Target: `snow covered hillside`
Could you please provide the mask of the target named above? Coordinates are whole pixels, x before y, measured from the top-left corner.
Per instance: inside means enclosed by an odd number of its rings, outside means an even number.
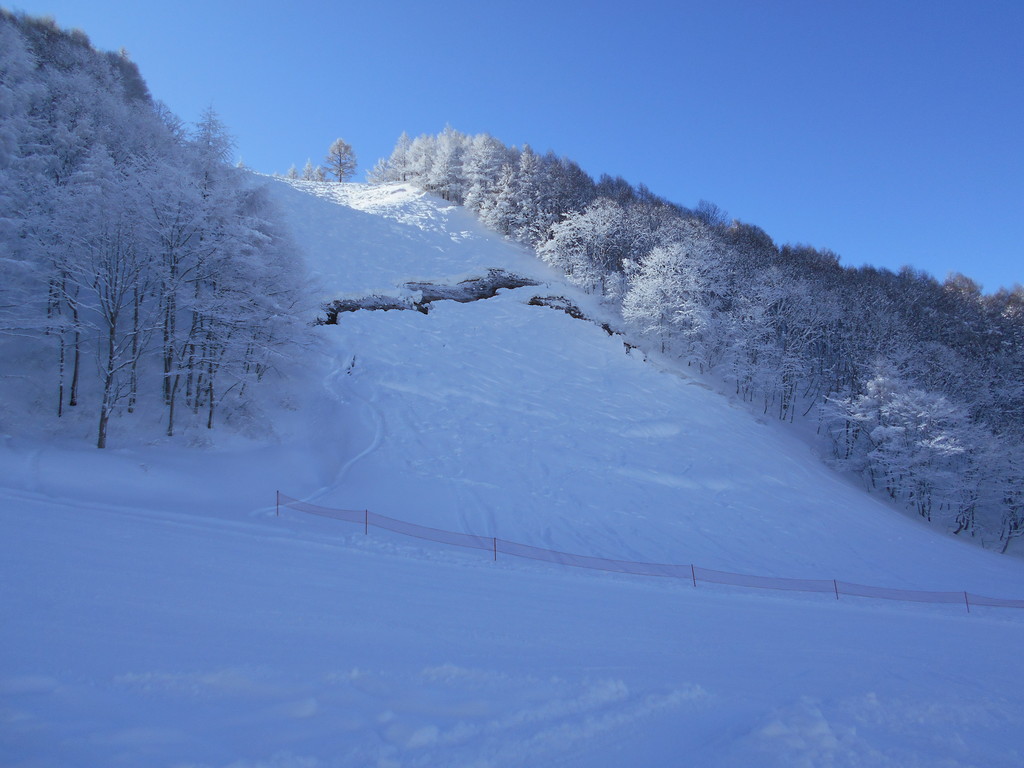
[[[428,526],[608,558],[677,563],[761,575],[848,581],[890,587],[1024,597],[1024,564],[943,535],[888,507],[826,468],[784,425],[763,423],[677,368],[644,355],[601,327],[601,310],[527,252],[488,233],[465,211],[402,185],[367,186],[267,181],[304,251],[318,299],[415,298],[407,282],[450,285],[500,269],[537,283],[473,302],[433,301],[428,311],[356,311],[316,330],[318,345],[263,396],[273,424],[196,450],[173,440],[97,452],[22,432],[0,435],[0,564],[4,653],[0,655],[0,764],[16,766],[114,765],[219,766],[1017,766],[1024,763],[1022,661],[1024,611],[889,602],[736,589],[585,571],[461,550],[274,508],[275,490],[329,507],[363,509]],[[570,300],[596,323],[529,301]]]

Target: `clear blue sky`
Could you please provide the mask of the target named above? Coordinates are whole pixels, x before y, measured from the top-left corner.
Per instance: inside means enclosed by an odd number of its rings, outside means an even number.
[[[762,226],[778,243],[799,242],[837,251],[845,265],[913,266],[943,278],[951,271],[964,272],[989,290],[1024,282],[1024,6],[1022,0],[801,0],[601,3],[526,0],[516,3],[452,0],[445,2],[302,2],[62,0],[23,0],[6,6],[83,29],[99,49],[127,48],[156,96],[189,122],[212,104],[236,136],[239,156],[251,167],[269,173],[322,158],[332,140],[341,135],[353,145],[364,170],[390,151],[398,134],[438,133],[447,122],[464,133],[488,132],[509,144],[527,144],[573,158],[592,174],[620,175],[686,206],[708,198],[734,217]]]

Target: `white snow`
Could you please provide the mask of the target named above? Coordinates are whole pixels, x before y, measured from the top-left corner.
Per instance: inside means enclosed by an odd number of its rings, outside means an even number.
[[[524,251],[483,230],[466,212],[408,187],[270,182],[305,252],[320,299],[398,292],[405,281],[455,282],[500,267],[542,282],[474,303],[435,302],[428,316],[414,311],[355,312],[316,330],[318,349],[297,360],[287,382],[267,383],[272,436],[215,434],[207,447],[124,439],[105,453],[70,440],[11,428],[0,439],[0,764],[15,766],[788,766],[1018,766],[1024,763],[1022,662],[1024,611],[916,604],[738,589],[581,570],[457,549],[289,511],[275,517],[275,490],[327,506],[372,511],[411,522],[588,555],[699,566],[761,575],[832,579],[899,588],[968,591],[999,597],[1024,597],[1024,563],[960,541],[886,506],[828,468],[785,426],[762,421],[669,363],[627,354],[621,338],[553,309],[526,305],[532,295],[567,295],[596,317],[600,309]]]

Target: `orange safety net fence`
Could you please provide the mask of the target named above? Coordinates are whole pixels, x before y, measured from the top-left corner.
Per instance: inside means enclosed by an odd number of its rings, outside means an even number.
[[[371,526],[403,535],[445,544],[487,551],[495,558],[501,554],[570,566],[618,573],[686,579],[695,585],[700,582],[750,588],[834,594],[837,599],[842,595],[913,602],[959,604],[966,607],[977,606],[1024,608],[1024,600],[988,597],[964,591],[930,591],[897,589],[863,585],[830,579],[800,579],[742,574],[709,569],[693,565],[667,564],[618,560],[556,551],[501,539],[451,531],[419,525],[363,510],[348,510],[323,507],[277,493],[278,510],[282,506],[298,511],[362,525],[367,534]]]

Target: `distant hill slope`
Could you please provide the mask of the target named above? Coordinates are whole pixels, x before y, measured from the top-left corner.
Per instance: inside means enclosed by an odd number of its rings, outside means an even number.
[[[866,487],[903,505],[939,527],[1005,551],[1024,534],[1024,386],[1024,286],[984,295],[979,285],[961,274],[951,274],[943,281],[907,266],[899,271],[842,265],[837,254],[803,245],[776,245],[768,234],[750,222],[730,221],[722,210],[704,200],[692,211],[658,197],[648,188],[605,175],[596,181],[571,160],[549,152],[539,156],[529,145],[508,146],[485,132],[471,136],[447,126],[439,135],[400,136],[390,157],[374,166],[370,180],[406,182],[465,207],[495,231],[529,247],[585,291],[597,295],[651,345],[720,380],[758,412],[789,422],[801,422],[818,430],[827,462],[860,475]]]
[[[988,571],[999,583],[1003,566],[871,497],[823,464],[795,434],[708,389],[671,361],[644,358],[620,337],[555,309],[529,304],[536,297],[568,297],[594,319],[604,319],[599,304],[523,249],[486,230],[464,209],[400,183],[375,186],[272,181],[273,200],[287,213],[323,297],[399,293],[409,280],[452,283],[499,268],[541,282],[474,303],[434,302],[427,316],[414,311],[349,312],[322,332],[338,358],[335,385],[348,401],[350,443],[362,449],[333,484],[322,488],[294,487],[286,492],[342,507],[363,508],[420,523],[587,554],[662,562],[697,562],[708,567],[783,576],[833,578],[919,588],[954,589]]]

